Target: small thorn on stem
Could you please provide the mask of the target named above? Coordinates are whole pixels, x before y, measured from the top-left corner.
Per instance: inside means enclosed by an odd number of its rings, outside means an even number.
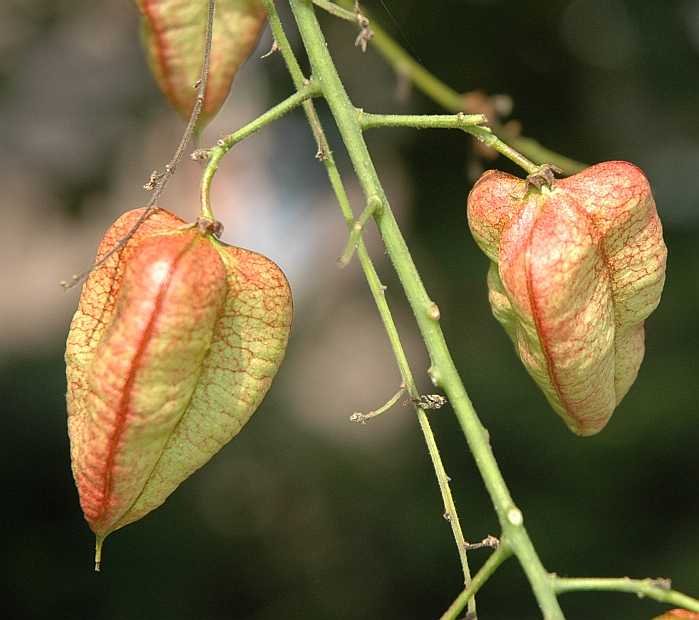
[[[522,512],[516,507],[511,507],[507,512],[507,519],[511,525],[518,527],[522,525],[524,520]]]
[[[441,387],[441,374],[439,369],[434,366],[430,366],[427,372],[432,382],[435,387]]]
[[[277,41],[275,40],[274,39],[271,47],[270,50],[261,56],[260,59],[265,59],[269,57],[275,53],[279,51],[279,47]]]
[[[441,314],[438,306],[436,303],[432,302],[428,308],[427,314],[429,318],[435,321],[439,321]]]

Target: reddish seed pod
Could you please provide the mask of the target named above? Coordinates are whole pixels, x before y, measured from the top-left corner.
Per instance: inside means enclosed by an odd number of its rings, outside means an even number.
[[[196,88],[200,76],[208,11],[207,0],[135,0],[142,14],[142,41],[152,72],[161,90],[177,110],[187,119],[190,115],[197,95]],[[208,81],[204,107],[199,124],[203,125],[215,115],[226,99],[237,71],[253,51],[266,22],[266,13],[260,0],[218,0],[216,5]]]
[[[512,339],[516,352],[554,409],[577,435],[593,435],[602,429],[635,380],[644,355],[644,321],[659,303],[664,282],[667,252],[649,183],[641,170],[625,161],[612,161],[596,165],[540,191],[529,187],[526,181],[498,171],[486,171],[477,182],[468,196],[468,223],[478,245],[491,260],[488,276],[489,297],[493,313]]]
[[[273,262],[259,254],[223,244],[200,228],[158,208],[143,223],[126,245],[93,271],[83,287],[78,308],[71,325],[66,346],[68,427],[72,468],[85,518],[97,538],[97,563],[103,539],[112,532],[139,519],[163,503],[182,481],[204,464],[243,427],[263,399],[284,356],[292,317],[291,294],[284,274]],[[110,227],[100,245],[97,260],[104,256],[141,216],[142,208],[126,213]]]

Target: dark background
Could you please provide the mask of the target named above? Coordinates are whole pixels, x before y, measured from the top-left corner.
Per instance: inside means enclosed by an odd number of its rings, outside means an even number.
[[[399,376],[358,265],[336,269],[346,233],[301,114],[297,112],[229,153],[214,184],[214,207],[226,226],[225,240],[265,252],[286,269],[295,292],[296,318],[287,358],[268,397],[245,431],[150,516],[108,538],[102,574],[92,573],[92,538],[80,511],[70,472],[65,422],[63,344],[78,291],[63,292],[56,282],[88,266],[102,232],[120,212],[144,204],[143,181],[167,160],[184,127],[156,90],[139,50],[137,11],[127,0],[4,0],[0,7],[0,181],[3,219],[0,234],[0,353],[3,598],[6,618],[143,619],[436,618],[462,588],[458,560],[422,438],[410,408],[403,406],[363,427],[347,422],[352,411],[376,408],[397,390]],[[387,130],[370,134],[372,152],[429,291],[440,306],[447,340],[546,568],[567,575],[672,577],[676,589],[699,595],[699,450],[697,370],[699,335],[699,3],[690,0],[458,1],[385,0],[365,3],[401,42],[455,89],[509,94],[525,132],[547,146],[584,162],[629,159],[645,169],[653,185],[669,248],[668,276],[661,306],[647,323],[647,354],[639,378],[602,434],[581,440],[568,432],[530,381],[488,308],[485,282],[486,262],[465,228],[465,200],[477,165],[469,141],[460,132]],[[354,49],[354,26],[323,18],[332,49],[354,102],[370,111],[436,113],[440,108],[417,93],[397,101],[395,77],[377,54]],[[451,410],[447,407],[431,416],[468,540],[498,533],[494,513]],[[257,60],[270,44],[269,32],[236,80],[231,98],[201,140],[208,145],[292,92],[279,55]],[[482,620],[537,619],[537,607],[516,560],[509,560],[477,597]],[[569,618],[651,619],[663,606],[623,594],[568,594],[561,600]],[[425,354],[398,284],[372,230],[367,235],[421,388],[428,392]],[[160,204],[190,219],[196,216],[197,164],[185,163]],[[348,167],[335,131],[330,130],[337,158]],[[355,181],[347,177],[356,210],[362,205]],[[470,554],[476,569],[488,552]],[[516,172],[501,159],[496,166]]]

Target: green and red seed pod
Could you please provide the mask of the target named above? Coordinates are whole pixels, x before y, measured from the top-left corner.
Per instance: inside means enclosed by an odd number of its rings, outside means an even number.
[[[155,209],[120,250],[110,256],[90,274],[82,289],[78,308],[72,321],[66,347],[68,428],[72,468],[85,518],[97,538],[97,563],[103,539],[114,531],[137,520],[162,504],[178,485],[213,456],[240,431],[262,401],[284,357],[292,318],[292,299],[286,277],[272,261],[254,252],[226,245],[209,234],[162,209]],[[139,209],[124,214],[107,231],[97,253],[98,262],[124,237],[144,211]]]
[[[468,195],[468,223],[476,242],[491,261],[487,279],[492,310],[514,344],[518,356],[551,405],[574,433],[585,436],[597,433],[607,424],[613,412],[633,384],[644,356],[644,321],[658,305],[664,284],[667,251],[650,185],[640,168],[621,160],[597,164],[541,190],[532,188],[528,182],[497,170],[484,173]]]

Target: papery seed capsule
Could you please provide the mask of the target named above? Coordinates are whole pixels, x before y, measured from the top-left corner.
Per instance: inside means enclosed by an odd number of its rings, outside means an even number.
[[[256,253],[226,245],[164,210],[156,209],[121,250],[94,271],[84,285],[77,311],[72,322],[66,348],[68,425],[73,472],[85,517],[97,538],[99,548],[106,535],[140,518],[164,502],[170,493],[240,431],[262,400],[282,360],[289,335],[292,311],[291,293],[284,275],[272,261]],[[126,213],[107,232],[98,250],[98,259],[107,253],[141,215],[141,209]]]
[[[186,118],[190,115],[196,98],[198,82],[200,76],[208,11],[207,0],[135,0],[142,14],[142,32],[143,44],[151,69],[160,88],[176,109]],[[266,13],[260,0],[218,0],[216,6],[207,90],[200,124],[213,117],[226,99],[237,71],[253,51],[266,21]]]
[[[644,321],[659,303],[665,277],[666,254],[661,225],[648,181],[638,168],[626,162],[614,161],[595,165],[574,176],[556,182],[553,188],[528,189],[525,181],[498,171],[487,171],[477,182],[468,197],[468,222],[474,238],[491,261],[488,277],[489,297],[493,312],[512,340],[518,355],[553,407],[573,432],[583,436],[597,433],[607,424],[614,410],[634,382],[644,355]]]

